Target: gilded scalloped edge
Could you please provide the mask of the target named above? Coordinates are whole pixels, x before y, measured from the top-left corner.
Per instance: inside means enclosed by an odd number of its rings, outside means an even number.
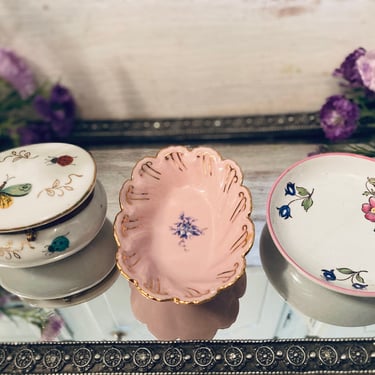
[[[119,200],[120,210],[117,214],[114,221],[114,237],[119,248],[121,245],[120,240],[116,230],[116,224],[123,213],[124,205],[122,201],[122,195],[126,198],[127,190],[133,179],[136,172],[140,170],[147,174],[154,179],[159,179],[159,172],[152,168],[152,160],[164,157],[170,157],[181,152],[194,152],[197,156],[200,151],[200,157],[209,154],[214,156],[218,161],[227,162],[232,165],[238,174],[238,182],[243,193],[244,191],[248,199],[247,217],[249,228],[249,232],[246,239],[248,245],[241,255],[243,262],[235,278],[216,289],[215,293],[206,298],[202,298],[191,301],[172,296],[164,299],[155,297],[145,290],[139,285],[138,281],[134,279],[124,271],[119,263],[119,251],[116,256],[117,260],[116,264],[120,271],[121,275],[134,284],[138,291],[148,299],[160,302],[166,302],[171,301],[177,304],[198,304],[206,302],[213,299],[219,293],[223,290],[235,284],[245,272],[246,268],[246,256],[251,249],[254,243],[255,229],[254,224],[250,217],[252,210],[252,198],[250,190],[243,184],[243,172],[239,165],[233,160],[223,158],[219,152],[210,147],[195,147],[191,148],[183,146],[172,145],[159,150],[155,156],[147,156],[138,161],[133,168],[131,174],[131,178],[125,181],[119,193]],[[177,168],[184,169],[182,161],[177,156],[173,161]],[[224,187],[224,193],[226,188]]]

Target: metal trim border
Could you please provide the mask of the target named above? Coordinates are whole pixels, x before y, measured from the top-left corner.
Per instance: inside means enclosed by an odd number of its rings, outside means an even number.
[[[219,117],[160,119],[90,120],[83,120],[77,121],[73,132],[69,137],[69,141],[84,144],[131,143],[135,142],[142,143],[154,142],[197,141],[262,140],[272,138],[290,138],[311,136],[322,137],[323,134],[320,127],[318,114],[314,112],[298,113]]]
[[[82,342],[1,343],[0,348],[0,373],[5,374],[113,374],[140,374],[145,373],[163,375],[174,373],[187,375],[208,374],[258,374],[280,375],[289,374],[319,374],[323,375],[342,374],[375,374],[375,339],[371,338],[363,339],[299,339],[277,340],[234,340],[224,341],[220,340],[206,341],[127,341]]]

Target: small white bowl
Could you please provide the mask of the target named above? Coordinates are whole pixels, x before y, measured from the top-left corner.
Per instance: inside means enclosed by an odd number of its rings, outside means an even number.
[[[269,194],[266,213],[268,228],[275,244],[286,260],[308,278],[327,289],[354,296],[375,297],[375,252],[372,246],[375,236],[375,159],[347,153],[326,153],[303,159],[286,169],[275,182]]]
[[[34,228],[32,232],[34,239],[28,240],[29,231],[6,233],[0,233],[0,267],[22,268],[42,265],[60,260],[73,254],[85,247],[97,234],[105,221],[107,208],[107,198],[105,190],[101,182],[98,179],[96,185],[91,197],[84,202],[78,209],[67,216],[50,224],[40,228]]]
[[[113,225],[107,218],[102,228],[94,239],[85,248],[73,255],[59,261],[37,267],[21,268],[14,269],[10,268],[0,268],[0,283],[4,289],[21,297],[38,300],[63,298],[79,293],[92,287],[102,281],[111,271],[116,263],[115,257],[117,246],[113,234]]]
[[[375,323],[375,298],[369,297],[360,297],[336,292],[325,287],[313,281],[300,272],[288,262],[283,257],[274,243],[268,229],[267,225],[265,225],[262,232],[260,240],[260,255],[263,268],[269,280],[278,293],[293,307],[307,316],[324,323],[340,326],[353,327],[367,326]]]

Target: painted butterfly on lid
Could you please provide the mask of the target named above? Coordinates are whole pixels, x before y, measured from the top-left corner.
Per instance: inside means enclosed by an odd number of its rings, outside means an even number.
[[[16,197],[21,197],[27,195],[31,190],[32,186],[30,183],[26,183],[7,186],[8,181],[13,178],[16,178],[14,177],[9,177],[7,174],[7,177],[5,181],[0,185],[0,209],[3,209],[8,208],[13,204],[15,196]]]

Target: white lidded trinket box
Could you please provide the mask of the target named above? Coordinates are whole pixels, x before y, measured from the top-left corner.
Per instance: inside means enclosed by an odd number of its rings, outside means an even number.
[[[106,217],[107,207],[107,196],[103,185],[97,178],[97,170],[95,161],[89,152],[76,145],[64,143],[42,143],[15,148],[0,153],[0,242],[0,284],[9,291],[23,298],[41,301],[60,299],[81,293],[101,282],[115,269],[116,261],[115,255],[116,245],[114,240],[112,224]]]

